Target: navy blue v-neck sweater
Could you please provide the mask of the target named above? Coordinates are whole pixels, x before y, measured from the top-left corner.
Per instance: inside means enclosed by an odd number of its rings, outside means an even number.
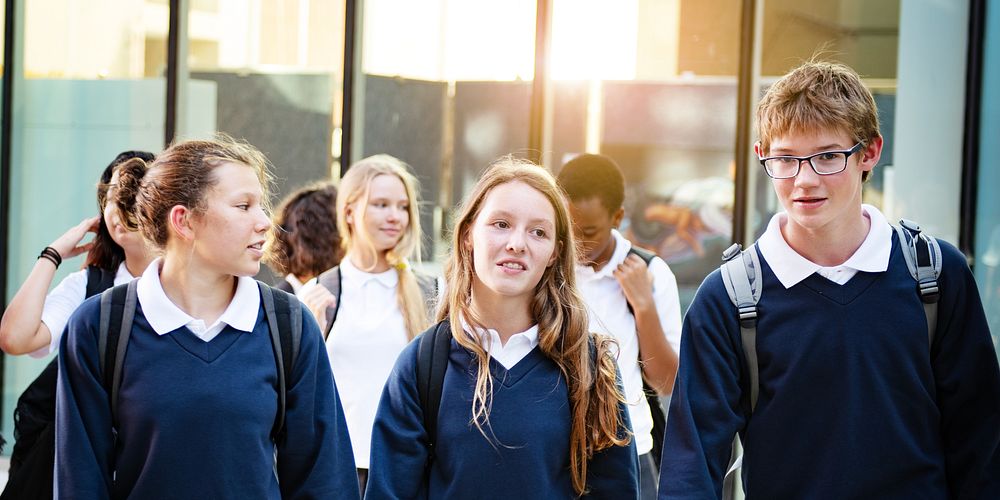
[[[110,403],[99,368],[98,332],[100,297],[87,300],[71,318],[61,344],[57,404],[57,487],[60,498],[135,498],[139,499],[196,498],[228,499],[359,498],[354,462],[343,414],[319,330],[310,313],[303,308],[303,331],[300,350],[287,391],[285,439],[275,448],[270,436],[278,408],[277,369],[266,319],[260,307],[252,333],[241,332],[228,326],[210,342],[203,342],[184,326],[164,335],[155,334],[138,305],[124,363],[119,398],[117,440],[113,439]]]
[[[566,383],[557,365],[536,348],[508,371],[491,358],[490,365],[494,383],[487,438],[471,423],[471,407],[478,367],[475,356],[452,339],[450,358],[443,385],[434,461],[425,474],[428,457],[428,437],[423,425],[423,415],[416,384],[416,363],[419,341],[411,342],[401,354],[385,386],[374,423],[371,462],[365,499],[477,498],[482,499],[555,499],[576,497],[571,481],[569,460],[570,410]],[[627,446],[613,447],[596,454],[588,464],[588,498],[629,499],[638,496],[638,465],[634,441]],[[620,408],[624,423],[630,428],[626,406]]]
[[[745,445],[743,476],[748,499],[893,499],[1000,498],[1000,372],[975,282],[962,254],[942,240],[943,268],[935,343],[930,347],[924,311],[895,236],[887,272],[859,273],[842,286],[815,274],[786,290],[761,257],[763,289],[758,309],[757,340],[760,391],[756,410],[750,415],[745,363],[736,311],[727,294],[718,270],[708,277],[700,288],[684,320],[679,373],[671,402],[662,459],[659,493],[662,499],[718,498],[734,435],[739,432]]]

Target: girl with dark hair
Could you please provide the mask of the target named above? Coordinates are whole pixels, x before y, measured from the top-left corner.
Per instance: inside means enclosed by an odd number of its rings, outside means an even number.
[[[282,292],[259,286],[251,277],[258,273],[269,229],[268,192],[270,176],[264,156],[252,146],[223,136],[215,140],[180,142],[167,149],[147,168],[137,159],[123,164],[116,201],[127,228],[140,231],[145,240],[162,253],[125,292],[135,301],[134,318],[124,344],[127,354],[116,367],[115,385],[106,390],[101,365],[101,299],[87,300],[73,316],[62,341],[56,419],[56,493],[75,498],[211,498],[215,499],[358,498],[356,474],[342,410],[318,326],[299,304],[302,323],[297,355],[286,370],[272,341],[271,318],[265,311],[267,296],[294,306],[297,302]]]
[[[0,320],[0,347],[7,354],[30,354],[34,357],[42,357],[57,349],[63,330],[70,316],[83,302],[90,292],[98,292],[113,285],[126,282],[139,275],[152,259],[152,255],[146,248],[138,234],[124,228],[114,204],[106,202],[115,192],[118,179],[118,166],[133,157],[152,162],[153,154],[141,151],[127,151],[118,155],[103,171],[97,191],[98,209],[102,215],[87,218],[69,230],[43,250],[30,274],[14,296]],[[87,252],[85,268],[69,275],[46,296],[49,287],[60,262]],[[80,243],[89,232],[95,233],[94,239],[86,244]]]
[[[285,278],[274,287],[290,293],[296,293],[304,283],[338,264],[341,259],[341,240],[337,226],[336,206],[337,188],[329,183],[318,183],[297,190],[287,196],[278,207],[277,216],[274,221],[275,230],[271,232],[270,253],[266,263]]]
[[[402,352],[384,388],[373,427],[371,467],[366,498],[564,498],[638,498],[638,463],[609,338],[589,334],[587,313],[575,285],[575,249],[567,209],[551,174],[536,165],[507,157],[494,164],[479,181],[456,220],[450,258],[446,262],[447,295],[438,314],[439,323],[421,335],[430,335],[442,328],[451,335],[450,353],[441,391],[437,413],[436,442],[431,444],[417,385],[418,341],[410,343]]]

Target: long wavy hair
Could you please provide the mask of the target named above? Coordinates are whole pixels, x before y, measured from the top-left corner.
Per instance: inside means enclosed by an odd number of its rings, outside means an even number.
[[[475,354],[478,366],[476,385],[472,403],[472,422],[486,437],[493,387],[489,366],[489,355],[477,338],[465,332],[461,325],[463,318],[473,329],[485,327],[471,306],[472,289],[476,274],[471,246],[466,243],[486,197],[494,187],[511,182],[523,183],[545,196],[553,207],[556,215],[556,261],[544,271],[530,304],[531,315],[538,325],[540,350],[559,367],[567,383],[571,411],[570,460],[573,487],[578,494],[585,494],[588,461],[596,452],[610,447],[627,445],[631,437],[619,431],[624,427],[619,406],[625,400],[617,385],[615,362],[610,349],[613,343],[610,338],[589,333],[587,313],[575,283],[575,248],[568,212],[555,181],[546,170],[532,163],[508,156],[497,160],[488,168],[460,210],[454,226],[451,254],[446,262],[447,298],[438,311],[438,320],[449,319],[453,336],[460,345]],[[591,338],[596,352],[591,353]]]
[[[364,261],[377,263],[379,252],[367,231],[354,229],[365,227],[366,210],[373,180],[380,175],[396,176],[403,183],[408,199],[408,223],[400,239],[395,246],[387,252],[386,259],[389,265],[396,269],[398,275],[397,302],[404,319],[408,339],[412,339],[429,325],[426,305],[410,263],[421,259],[421,230],[419,214],[419,182],[404,162],[390,155],[380,154],[363,159],[352,165],[341,180],[337,200],[337,224],[341,239],[341,245],[345,252],[349,252],[355,242],[359,243],[360,251],[365,253]],[[346,219],[348,206],[354,206],[352,226]]]

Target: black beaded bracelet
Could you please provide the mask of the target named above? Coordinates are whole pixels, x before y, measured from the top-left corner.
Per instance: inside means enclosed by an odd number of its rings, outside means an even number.
[[[58,268],[61,264],[62,258],[58,251],[57,251],[51,247],[45,247],[42,251],[38,258],[45,258],[50,261]]]

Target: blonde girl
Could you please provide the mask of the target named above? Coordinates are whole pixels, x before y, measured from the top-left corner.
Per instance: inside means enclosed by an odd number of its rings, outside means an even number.
[[[471,498],[483,495],[499,498],[637,498],[637,460],[608,339],[588,334],[587,315],[575,286],[575,249],[566,207],[550,173],[527,162],[505,157],[492,165],[472,191],[455,224],[452,253],[446,265],[447,297],[438,315],[439,325],[454,338],[442,389],[433,454],[416,385],[417,341],[403,351],[386,385],[374,425],[372,463],[367,498]]]
[[[390,155],[376,155],[353,164],[341,181],[337,201],[338,227],[346,253],[339,266],[321,275],[317,285],[307,284],[299,293],[324,328],[330,361],[339,385],[362,489],[367,475],[372,424],[381,391],[399,353],[413,337],[428,326],[428,302],[434,292],[422,292],[420,280],[424,289],[434,290],[434,279],[414,273],[410,260],[420,260],[420,231],[417,181],[407,165]],[[339,297],[330,291],[339,289]]]

